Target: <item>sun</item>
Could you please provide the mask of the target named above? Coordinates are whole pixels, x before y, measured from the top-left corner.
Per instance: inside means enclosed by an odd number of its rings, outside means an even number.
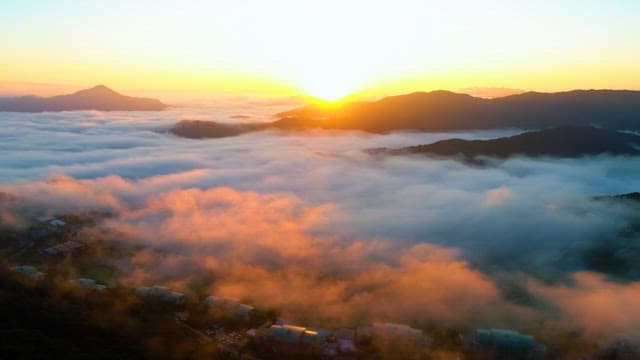
[[[331,64],[316,62],[313,68],[298,72],[297,77],[297,82],[300,89],[306,94],[312,97],[327,101],[334,102],[345,98],[351,95],[360,89],[363,83],[363,79],[360,73],[352,67],[346,66],[343,64]]]
[[[346,97],[352,93],[355,90],[345,84],[342,84],[338,81],[323,80],[305,86],[305,92],[312,97],[328,101],[334,102],[342,99]]]

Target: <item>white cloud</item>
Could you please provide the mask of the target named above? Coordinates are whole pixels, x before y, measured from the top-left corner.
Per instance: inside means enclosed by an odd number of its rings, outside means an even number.
[[[393,303],[398,296],[405,296],[407,310],[421,309],[420,299],[427,299],[432,309],[467,315],[481,310],[466,301],[451,301],[451,297],[478,297],[493,316],[497,310],[514,311],[499,296],[496,284],[515,273],[545,280],[570,277],[573,272],[584,270],[583,251],[596,243],[618,235],[635,212],[625,206],[591,201],[590,196],[637,191],[640,183],[640,158],[598,157],[580,159],[516,158],[495,162],[489,167],[472,167],[456,161],[415,157],[373,158],[361,150],[379,146],[396,147],[426,143],[450,137],[487,138],[513,133],[517,130],[447,134],[399,133],[380,135],[344,131],[312,131],[301,133],[265,132],[214,140],[185,140],[164,133],[172,124],[187,117],[231,121],[228,114],[249,113],[266,118],[273,110],[272,105],[244,109],[229,108],[219,113],[187,108],[158,113],[117,113],[83,112],[31,114],[0,113],[0,191],[22,195],[28,203],[52,211],[99,208],[121,214],[108,224],[153,246],[174,249],[174,257],[157,259],[147,254],[128,264],[139,279],[149,279],[149,270],[163,264],[176,279],[206,269],[217,273],[224,279],[215,288],[241,296],[251,296],[246,285],[252,275],[265,282],[258,294],[273,301],[267,305],[287,306],[273,291],[299,285],[291,311],[303,311],[315,297],[327,305],[326,321],[345,315],[341,300],[357,308],[369,304],[388,319],[409,317],[407,312],[386,312],[384,304]],[[566,303],[562,286],[556,291],[543,288],[538,293],[562,305]],[[590,281],[588,287],[578,283],[580,292],[596,287],[616,288],[609,283]],[[422,274],[435,283],[411,289],[411,283],[421,280],[413,275]],[[450,294],[433,290],[449,283],[456,284]],[[418,311],[424,317],[434,316],[434,312]],[[225,254],[230,262],[220,261],[219,253]],[[423,253],[439,254],[434,257],[421,257]],[[475,286],[464,289],[465,281]],[[227,206],[217,200],[228,199]]]

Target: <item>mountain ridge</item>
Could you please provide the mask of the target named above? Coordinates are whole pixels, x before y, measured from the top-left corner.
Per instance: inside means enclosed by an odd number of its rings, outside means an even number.
[[[480,98],[448,91],[438,90],[430,92],[416,92],[408,94],[392,96],[371,102],[350,103],[336,109],[323,109],[318,106],[310,105],[280,113],[276,116],[281,120],[330,129],[351,129],[382,133],[396,130],[437,131],[508,128],[537,129],[565,125],[596,125],[605,128],[623,130],[640,130],[640,91],[626,90],[575,90],[553,93],[527,92],[520,94],[490,99]]]
[[[9,112],[33,112],[56,111],[91,110],[112,111],[157,111],[167,109],[167,105],[156,99],[126,96],[119,93],[103,85],[97,85],[87,89],[79,90],[70,94],[47,97],[40,97],[31,95],[16,97],[0,98],[0,111]]]
[[[418,154],[447,157],[461,157],[466,160],[476,160],[479,156],[505,158],[517,155],[533,157],[546,156],[567,157],[571,158],[604,154],[617,155],[640,155],[640,136],[633,134],[586,126],[576,126],[569,125],[559,127],[527,132],[512,136],[486,140],[465,140],[456,138],[438,141],[430,144],[412,146],[395,149],[379,148],[366,150],[368,153],[376,155],[395,155]]]
[[[362,101],[349,103],[339,107],[324,107],[320,105],[307,105],[276,114],[274,121],[265,123],[228,124],[211,121],[181,121],[168,131],[178,136],[201,139],[234,136],[267,129],[288,130],[301,130],[314,128],[344,130],[359,130],[374,133],[385,133],[393,131],[411,131],[434,132],[517,128],[525,130],[538,130],[566,125],[579,126],[594,126],[612,130],[640,131],[640,91],[628,90],[597,90],[591,89],[549,93],[531,92],[489,99],[443,90],[396,95],[369,102]]]

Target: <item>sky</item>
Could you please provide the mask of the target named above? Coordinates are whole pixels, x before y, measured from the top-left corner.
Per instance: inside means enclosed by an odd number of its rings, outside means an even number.
[[[272,96],[304,94],[333,100],[353,93],[371,96],[437,89],[454,90],[474,86],[505,87],[543,91],[589,88],[639,89],[640,80],[640,2],[633,0],[595,1],[591,0],[535,1],[465,0],[319,1],[274,0],[160,1],[78,1],[9,0],[0,2],[0,88],[5,93],[33,92],[42,94],[103,84],[137,94],[159,91],[199,94],[226,92]]]

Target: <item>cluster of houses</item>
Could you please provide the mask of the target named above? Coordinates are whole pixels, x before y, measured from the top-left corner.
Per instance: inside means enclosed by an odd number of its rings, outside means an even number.
[[[268,342],[282,350],[287,350],[294,348],[298,350],[302,350],[306,349],[318,352],[328,356],[334,356],[340,354],[351,354],[356,352],[355,339],[353,330],[349,329],[340,329],[334,332],[326,329],[308,328],[286,323],[281,320],[278,323],[274,324],[261,332],[257,333],[258,339],[263,342]]]
[[[430,347],[431,341],[422,331],[403,324],[389,323],[377,323],[358,327],[354,329],[344,328],[332,330],[297,325],[279,317],[274,324],[268,323],[256,329],[250,329],[244,334],[231,331],[215,331],[208,334],[205,330],[206,336],[212,336],[228,348],[238,349],[244,347],[250,339],[269,346],[276,351],[310,351],[321,354],[329,358],[354,355],[358,350],[358,341],[379,339],[392,340],[400,340],[419,347]],[[461,344],[466,348],[471,350],[517,354],[541,355],[546,352],[546,346],[536,342],[532,336],[512,330],[500,329],[477,329],[473,334],[460,335]],[[204,299],[203,304],[213,309],[224,311],[246,321],[250,320],[254,307],[232,297],[211,295]],[[135,294],[141,297],[152,298],[175,305],[185,304],[185,295],[164,286],[156,285],[148,287],[144,286],[135,289]],[[45,274],[31,265],[18,265],[10,269],[33,279],[40,279]],[[88,278],[70,279],[71,284],[88,289],[102,291],[108,287]]]
[[[395,340],[408,341],[416,345],[426,347],[430,346],[431,341],[422,331],[403,324],[385,323],[375,323],[371,325],[362,326],[355,329],[343,328],[334,330],[315,328],[310,328],[293,324],[283,319],[278,319],[275,324],[261,330],[253,330],[252,335],[262,342],[271,344],[280,350],[301,350],[306,349],[315,351],[329,357],[354,355],[358,350],[357,341],[366,339],[383,338],[387,340]]]
[[[368,340],[382,339],[387,340],[400,340],[415,346],[427,348],[431,346],[431,341],[422,331],[403,324],[387,323],[377,323],[358,327],[354,329],[344,328],[331,330],[297,325],[279,317],[275,323],[268,322],[257,328],[252,328],[245,333],[221,329],[214,331],[204,331],[201,335],[215,340],[227,349],[241,349],[251,340],[266,345],[276,351],[311,351],[329,358],[347,358],[358,353],[358,344],[366,344]],[[475,333],[459,336],[464,348],[481,351],[492,351],[525,354],[544,354],[546,350],[545,346],[536,342],[533,337],[513,330],[495,329],[477,329]],[[225,296],[212,295],[205,298],[202,303],[212,309],[225,312],[248,322],[254,313],[254,306],[242,303],[239,299]],[[185,294],[160,285],[137,287],[134,293],[141,297],[154,299],[174,305],[181,305],[185,303]],[[84,249],[86,244],[76,241],[68,241],[40,250],[43,254],[65,256]],[[89,278],[77,278],[69,281],[70,284],[87,289],[101,291],[107,289],[106,285],[100,284]],[[41,279],[45,274],[33,266],[27,265],[18,265],[10,269],[33,279]],[[39,219],[44,229],[61,229],[67,226],[65,222],[56,217]],[[179,324],[187,324],[188,313],[177,313],[176,318]],[[191,330],[200,333],[196,328]]]
[[[9,268],[13,271],[24,275],[30,278],[35,279],[39,279],[46,275],[35,267],[30,265],[19,265]],[[101,284],[97,283],[95,280],[87,278],[77,278],[69,281],[69,283],[77,286],[93,290],[97,290],[100,291],[105,290],[108,286]]]
[[[401,341],[405,344],[410,344],[419,348],[429,348],[432,343],[430,338],[424,335],[422,331],[403,324],[389,323],[376,323],[359,327],[354,330],[345,328],[334,330],[311,328],[295,325],[280,319],[276,323],[261,331],[252,330],[251,336],[255,336],[265,342],[277,345],[279,350],[301,349],[305,348],[319,350],[323,354],[328,357],[353,355],[359,350],[357,344],[365,340]],[[546,351],[546,346],[535,341],[531,335],[523,334],[513,330],[501,329],[477,329],[473,334],[460,336],[462,344],[467,350],[488,353],[511,354],[515,356],[523,355],[533,358],[544,355]]]

